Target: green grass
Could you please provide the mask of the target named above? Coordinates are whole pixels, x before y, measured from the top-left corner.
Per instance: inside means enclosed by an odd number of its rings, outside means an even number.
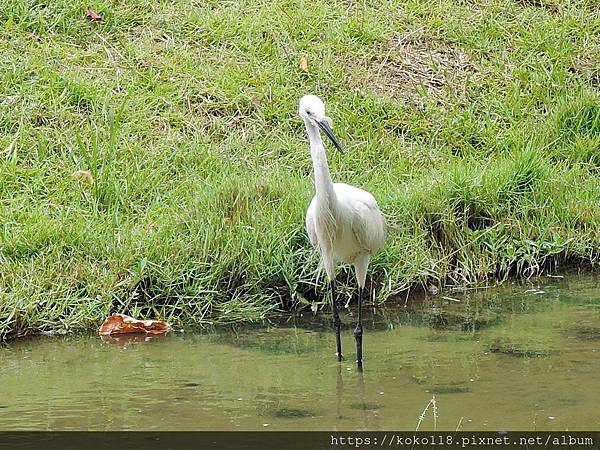
[[[313,193],[310,156],[304,129],[296,113],[298,98],[307,93],[320,94],[348,155],[330,155],[333,177],[373,191],[392,228],[387,246],[373,261],[371,272],[380,303],[414,286],[473,283],[487,279],[526,276],[572,264],[597,267],[600,259],[600,9],[592,0],[453,0],[266,2],[96,0],[90,3],[105,20],[96,24],[85,17],[86,3],[79,0],[11,0],[0,8],[0,335],[6,337],[41,331],[95,327],[110,311],[163,318],[182,326],[258,319],[271,312],[322,299],[324,286],[313,279],[317,262],[304,231],[304,212]],[[89,170],[94,183],[71,174]],[[308,55],[308,73],[300,68],[300,59]],[[344,296],[353,292],[353,282],[348,281]]]

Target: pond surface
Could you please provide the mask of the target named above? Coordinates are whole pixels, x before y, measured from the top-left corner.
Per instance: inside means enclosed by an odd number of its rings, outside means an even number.
[[[0,346],[0,430],[414,430],[425,408],[435,395],[437,430],[595,430],[600,428],[600,279],[573,275],[562,279],[548,278],[501,287],[450,294],[452,301],[436,296],[412,306],[399,305],[367,310],[364,337],[365,367],[363,375],[355,371],[352,319],[347,311],[344,315],[343,345],[346,360],[339,364],[334,357],[335,343],[328,313],[290,317],[278,326],[221,330],[203,334],[173,332],[165,337],[143,340],[103,340],[97,336],[41,337]],[[419,430],[433,430],[433,408],[430,404]]]

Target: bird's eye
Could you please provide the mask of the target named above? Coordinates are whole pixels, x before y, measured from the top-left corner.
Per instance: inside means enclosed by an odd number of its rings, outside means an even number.
[[[313,113],[309,110],[306,111],[306,112],[308,116],[311,116],[312,114]]]

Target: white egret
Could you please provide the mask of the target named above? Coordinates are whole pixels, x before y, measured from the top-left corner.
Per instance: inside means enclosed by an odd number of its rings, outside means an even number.
[[[311,243],[320,253],[322,266],[325,270],[330,283],[333,308],[333,322],[336,334],[336,354],[341,362],[342,356],[340,333],[341,322],[336,303],[335,274],[337,262],[344,262],[354,265],[358,286],[358,310],[357,323],[354,333],[357,350],[357,364],[362,369],[362,339],[363,331],[361,319],[362,299],[368,265],[374,252],[384,245],[386,237],[385,222],[375,199],[369,192],[344,183],[333,183],[329,170],[325,149],[318,129],[322,130],[340,152],[344,152],[330,125],[330,120],[326,117],[324,104],[318,96],[308,95],[301,98],[299,105],[299,115],[304,121],[309,140],[314,172],[316,193],[309,206],[306,217],[306,227]]]

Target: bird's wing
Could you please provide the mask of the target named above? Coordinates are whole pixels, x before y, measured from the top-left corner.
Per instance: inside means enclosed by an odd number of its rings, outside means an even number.
[[[356,239],[361,246],[369,252],[373,252],[382,247],[386,238],[386,230],[385,221],[380,211],[377,203],[374,197],[369,193],[361,189],[355,188],[359,192],[354,192],[351,203],[351,229]]]
[[[313,248],[317,249],[318,245],[318,241],[316,232],[315,227],[315,201],[314,197],[309,206],[307,211],[305,225],[306,223],[306,228],[308,236]]]

